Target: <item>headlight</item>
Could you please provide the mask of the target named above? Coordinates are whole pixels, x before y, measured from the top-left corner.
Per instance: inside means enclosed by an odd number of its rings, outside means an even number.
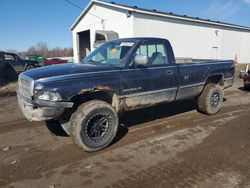
[[[62,99],[59,93],[49,91],[37,90],[35,92],[35,98],[39,99],[39,100],[54,101],[61,101]]]

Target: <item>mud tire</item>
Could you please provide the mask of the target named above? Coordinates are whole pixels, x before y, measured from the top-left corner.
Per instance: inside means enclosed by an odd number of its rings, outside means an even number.
[[[223,88],[217,84],[207,84],[204,89],[201,95],[199,96],[198,101],[198,111],[199,111],[206,114],[211,115],[215,114],[220,111],[224,97],[224,95]]]
[[[71,116],[70,123],[70,133],[71,137],[75,143],[79,145],[84,151],[91,152],[103,149],[104,148],[111,144],[115,137],[118,129],[119,121],[118,115],[112,106],[105,102],[97,100],[93,100],[85,103],[78,107],[77,111]],[[96,137],[95,140],[91,136],[94,134],[103,134]],[[103,130],[104,126],[104,133],[97,132],[99,130]],[[103,118],[106,120],[104,123],[101,123]]]

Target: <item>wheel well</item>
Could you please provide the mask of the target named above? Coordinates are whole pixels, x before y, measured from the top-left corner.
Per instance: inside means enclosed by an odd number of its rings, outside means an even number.
[[[35,67],[35,65],[31,64],[26,64],[24,70],[28,69],[26,68],[33,66],[31,67]]]
[[[71,102],[75,103],[73,104],[75,105],[71,108],[66,108],[62,116],[67,119],[69,120],[72,114],[77,110],[80,105],[86,102],[93,100],[98,100],[103,101],[109,104],[114,107],[114,108],[118,113],[119,109],[119,106],[118,99],[115,93],[111,91],[96,91],[92,90],[94,91],[89,91],[81,94],[75,95],[77,96],[72,97]]]
[[[220,86],[224,86],[223,75],[213,75],[215,76],[211,76],[207,78],[206,83],[206,84],[210,83],[219,84]]]
[[[119,111],[119,105],[117,101],[118,101],[117,94],[116,96],[115,92],[108,90],[104,91],[90,91],[74,96],[71,100],[74,104],[74,108],[79,108],[77,107],[84,103],[88,101],[95,100],[100,100],[106,102],[114,107],[116,111]]]

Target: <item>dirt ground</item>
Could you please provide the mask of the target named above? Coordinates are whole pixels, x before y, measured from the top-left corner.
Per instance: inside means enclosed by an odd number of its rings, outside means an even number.
[[[15,96],[16,96],[17,84],[17,82],[12,82],[10,83],[9,83],[3,86],[0,85],[0,97]]]
[[[196,101],[185,101],[126,113],[121,118],[121,126],[115,142],[109,147],[101,151],[93,153],[84,152],[59,130],[54,127],[49,127],[50,130],[56,132],[57,136],[49,132],[44,122],[32,123],[24,119],[17,105],[16,97],[3,95],[0,100],[0,187],[48,187],[52,188],[61,187],[162,187],[188,187],[217,188],[250,187],[250,92],[244,91],[241,80],[237,79],[233,87],[225,91],[225,99],[222,110],[217,115],[209,116],[196,112]]]

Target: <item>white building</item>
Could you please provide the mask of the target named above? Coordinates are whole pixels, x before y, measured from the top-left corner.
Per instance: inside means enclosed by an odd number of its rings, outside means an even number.
[[[77,62],[83,57],[95,48],[98,42],[114,37],[116,32],[119,36],[119,38],[138,37],[155,37],[166,38],[171,42],[176,57],[180,59],[233,59],[237,58],[239,63],[250,63],[250,28],[242,26],[219,22],[192,17],[176,15],[172,13],[161,12],[154,10],[149,10],[112,3],[108,3],[103,1],[92,0],[74,23],[71,28],[73,35],[74,60]]]

